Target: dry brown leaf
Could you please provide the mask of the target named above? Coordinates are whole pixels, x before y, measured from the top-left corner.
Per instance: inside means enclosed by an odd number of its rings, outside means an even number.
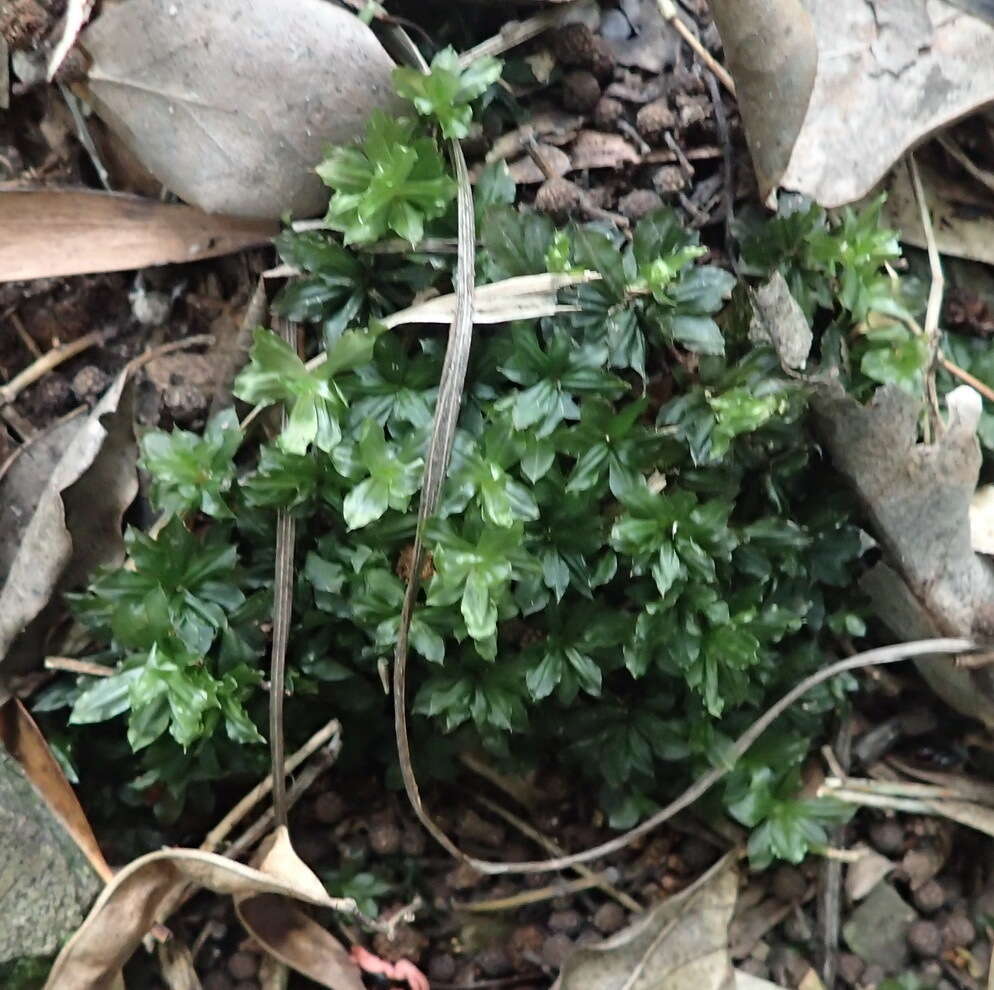
[[[137,493],[137,447],[133,432],[131,395],[126,372],[119,376],[80,426],[40,492],[30,518],[23,521],[18,546],[0,589],[0,701],[4,700],[10,679],[38,667],[44,655],[40,645],[63,608],[56,595],[57,589],[79,585],[96,566],[123,559],[122,515]]]
[[[107,8],[81,35],[80,44],[91,60],[85,97],[139,158],[173,193],[210,212],[275,219],[288,210],[307,217],[323,211],[329,194],[314,171],[327,144],[347,144],[363,134],[367,118],[375,108],[396,115],[405,109],[391,83],[392,62],[369,27],[351,12],[320,0],[272,0],[265,4],[246,4],[240,0],[134,0]]]
[[[76,796],[38,727],[19,699],[14,698],[7,701],[0,709],[0,739],[7,751],[20,765],[26,777],[57,820],[71,837],[101,879],[108,883],[114,874],[104,857],[84,812]]]
[[[633,146],[619,135],[586,129],[581,131],[569,149],[573,170],[596,168],[619,168],[626,164],[638,164],[642,158]]]
[[[807,0],[815,53],[798,0],[782,0],[792,11],[756,1],[758,16],[750,17],[742,0],[717,0],[714,9],[736,81],[744,121],[764,198],[779,186],[800,192],[831,208],[866,195],[902,155],[934,131],[994,100],[994,62],[989,58],[994,42],[994,25],[943,3],[903,0],[879,4],[858,0]],[[748,71],[749,59],[761,53],[760,43],[765,44],[764,66],[782,58],[782,71],[791,84],[781,91],[767,70],[755,75]],[[798,84],[816,58],[817,69],[810,93]],[[803,121],[794,141],[789,134],[800,117]]]
[[[517,157],[525,150],[532,138],[541,139],[543,143],[556,144],[563,144],[573,139],[583,123],[583,118],[557,110],[537,111],[530,118],[527,124],[500,136],[493,144],[485,159],[487,163]]]
[[[919,159],[919,170],[931,219],[937,248],[942,254],[994,264],[994,205],[989,194],[974,185],[964,185],[941,173],[927,160]],[[900,232],[902,241],[924,249],[927,245],[919,208],[907,168],[900,166],[893,170],[886,183],[887,199],[884,209],[885,221]]]
[[[852,851],[863,853],[857,860],[849,865],[846,871],[845,886],[846,892],[851,901],[858,902],[867,896],[894,868],[895,864],[884,856],[864,845],[854,847]]]
[[[192,955],[189,948],[178,939],[174,938],[156,944],[156,951],[163,980],[168,990],[202,990],[202,985],[196,972]]]
[[[756,343],[768,343],[773,346],[785,368],[793,370],[804,369],[813,341],[811,329],[800,307],[792,295],[783,275],[778,271],[764,284],[758,287],[752,294],[754,310],[749,329],[750,340]]]
[[[337,990],[363,990],[363,984],[357,967],[339,941],[299,909],[288,903],[286,897],[272,894],[263,894],[236,900],[236,911],[245,928],[270,955],[321,986]]]
[[[578,947],[565,962],[555,986],[556,990],[605,990],[624,987],[628,990],[729,990],[735,983],[728,947],[728,928],[735,904],[738,882],[733,855],[728,855],[691,887],[663,902],[626,929],[596,945]]]
[[[328,897],[319,879],[294,855],[286,829],[281,827],[268,839],[260,858],[260,870],[218,855],[190,849],[167,849],[142,856],[119,871],[101,894],[84,923],[59,953],[45,986],[46,990],[103,990],[117,975],[155,922],[162,904],[169,902],[174,892],[190,883],[236,897],[269,894],[300,900],[322,907],[341,909],[351,903]],[[342,984],[343,990],[351,990],[348,984]]]
[[[473,298],[473,320],[479,324],[491,324],[523,319],[533,319],[569,311],[573,308],[560,305],[557,300],[558,290],[599,279],[599,274],[592,272],[584,272],[579,274],[545,274],[515,277],[476,287]],[[392,314],[381,321],[389,328],[404,324],[421,323],[445,324],[451,321],[456,303],[456,294],[446,294]]]
[[[513,181],[519,185],[539,184],[546,181],[547,176],[529,154],[508,165],[508,172]],[[560,177],[569,173],[574,167],[570,157],[558,147],[545,143],[538,143],[537,149],[550,175],[554,177]]]
[[[0,191],[0,282],[130,269],[211,258],[268,242],[279,231],[276,223],[209,215],[195,208],[122,195],[80,190],[37,189]]]
[[[818,54],[814,23],[800,0],[714,0],[712,10],[723,44],[727,66],[734,77],[738,102],[762,198],[766,199],[777,186],[788,165],[791,153],[802,127],[815,81]]]

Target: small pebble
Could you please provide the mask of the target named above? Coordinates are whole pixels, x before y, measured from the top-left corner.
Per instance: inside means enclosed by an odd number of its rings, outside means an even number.
[[[713,863],[717,857],[715,847],[700,839],[692,836],[683,840],[678,847],[677,853],[682,862],[685,871],[695,875],[703,871]]]
[[[506,838],[506,829],[501,825],[488,821],[471,809],[467,809],[459,818],[456,828],[457,833],[464,838],[475,840],[490,848],[497,848],[502,847]]]
[[[768,961],[773,981],[782,985],[794,987],[798,986],[810,968],[809,962],[796,950],[792,947],[780,945],[771,950]]]
[[[804,943],[809,941],[813,934],[811,925],[805,913],[796,908],[785,920],[782,929],[785,937],[790,941],[796,943]]]
[[[322,824],[329,825],[337,824],[343,817],[345,813],[345,802],[339,794],[333,791],[325,791],[314,800],[313,811],[315,819]]]
[[[489,978],[496,978],[506,975],[512,968],[511,960],[507,949],[500,945],[491,945],[476,954],[475,960],[483,975]]]
[[[399,851],[401,844],[401,831],[394,822],[380,822],[371,826],[369,832],[370,848],[378,855],[392,855]]]
[[[773,895],[780,900],[786,902],[800,901],[804,896],[807,890],[807,883],[802,873],[795,867],[787,865],[781,865],[774,873],[771,886]]]
[[[97,399],[110,383],[110,375],[94,365],[86,365],[74,374],[71,386],[78,400],[82,402],[91,402]]]
[[[631,37],[632,31],[628,18],[618,8],[610,8],[602,12],[599,27],[599,34],[605,41],[624,41]]]
[[[442,953],[431,958],[428,965],[428,975],[430,979],[434,981],[451,982],[456,972],[456,961],[454,957],[447,953]]]
[[[943,974],[942,964],[937,960],[924,961],[920,968],[920,975],[923,983],[928,986],[934,986],[942,978]]]
[[[580,930],[583,924],[583,919],[577,911],[573,910],[560,910],[552,913],[548,919],[548,926],[551,931],[571,935],[576,935]]]
[[[450,889],[460,891],[472,889],[478,886],[484,876],[467,863],[460,863],[446,875],[446,883]]]
[[[844,952],[838,956],[837,970],[839,978],[848,985],[854,987],[861,982],[861,978],[866,967],[863,959],[853,953]]]
[[[574,946],[573,941],[566,935],[559,933],[548,936],[545,940],[542,949],[542,961],[551,968],[557,969],[561,968],[566,959],[572,953]]]
[[[880,852],[886,855],[891,855],[901,852],[904,846],[905,836],[903,827],[895,821],[885,820],[874,824],[870,829],[870,839],[875,848]]]
[[[976,937],[976,930],[972,921],[964,914],[957,913],[952,915],[946,922],[942,929],[942,943],[945,950],[949,950],[969,945]]]
[[[605,935],[610,935],[624,927],[627,920],[626,912],[620,905],[613,901],[609,901],[599,906],[595,912],[592,919],[594,926]]]
[[[874,987],[878,985],[885,979],[886,975],[884,968],[878,964],[870,964],[865,969],[859,984],[864,987]]]
[[[604,130],[611,130],[623,115],[623,106],[620,101],[603,95],[598,101],[593,110],[593,119],[596,126]]]
[[[927,920],[920,920],[913,923],[908,929],[907,940],[911,949],[918,957],[927,959],[937,957],[942,949],[943,937],[938,927],[934,922]]]
[[[515,968],[520,969],[526,963],[534,963],[540,956],[546,936],[542,929],[538,926],[533,924],[519,927],[514,930],[508,942],[508,948]]]
[[[659,195],[666,196],[683,190],[687,185],[687,179],[679,165],[661,165],[653,174],[652,181],[655,189]]]
[[[946,893],[942,885],[934,879],[927,882],[913,892],[913,901],[916,908],[926,914],[932,914],[937,911],[946,903]]]
[[[592,72],[585,70],[575,70],[565,74],[562,81],[562,104],[565,109],[579,113],[585,113],[593,110],[601,96],[601,87]]]
[[[663,142],[665,133],[673,129],[676,125],[676,116],[669,106],[667,100],[665,98],[656,100],[641,107],[636,116],[636,129],[649,144],[659,144]]]
[[[245,980],[254,978],[258,974],[259,964],[259,957],[246,952],[238,951],[229,958],[227,966],[229,974],[236,980]]]
[[[57,372],[51,372],[39,381],[31,393],[31,399],[47,412],[56,413],[62,412],[71,402],[73,395],[73,390],[65,377]]]
[[[206,412],[209,401],[207,394],[200,386],[185,382],[178,384],[172,385],[164,389],[162,395],[163,402],[169,411],[175,423],[183,425],[191,425]]]

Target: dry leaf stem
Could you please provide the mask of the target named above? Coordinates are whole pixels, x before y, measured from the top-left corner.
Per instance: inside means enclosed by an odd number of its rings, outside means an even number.
[[[478,59],[488,56],[496,56],[534,38],[548,29],[563,22],[563,14],[569,5],[557,5],[522,21],[511,21],[497,34],[459,55],[459,64],[461,68],[466,68]]]
[[[20,392],[66,361],[92,347],[103,343],[110,336],[106,330],[93,331],[65,344],[48,351],[15,376],[6,384],[0,387],[0,405],[5,405],[13,401]]]
[[[663,17],[681,36],[705,65],[721,82],[732,96],[736,95],[735,83],[728,71],[711,55],[682,19],[673,0],[657,0],[657,5]]]
[[[965,383],[969,385],[989,401],[994,402],[994,389],[984,383],[971,374],[949,360],[943,356],[940,355],[937,362],[947,371]]]

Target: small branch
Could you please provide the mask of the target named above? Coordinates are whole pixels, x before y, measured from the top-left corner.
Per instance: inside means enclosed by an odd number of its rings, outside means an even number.
[[[267,775],[249,793],[244,796],[206,836],[200,847],[202,851],[215,852],[228,835],[246,816],[254,806],[267,796],[272,790],[272,775]],[[285,775],[290,775],[314,753],[328,743],[336,750],[340,747],[340,725],[337,719],[332,719],[318,731],[285,762]]]
[[[563,21],[564,6],[557,5],[522,21],[511,21],[497,34],[459,55],[459,66],[464,69],[482,57],[499,55],[535,37]]]
[[[55,656],[45,657],[44,664],[45,669],[66,671],[79,674],[98,677],[106,677],[114,675],[117,671],[113,668],[92,662],[69,657]]]
[[[213,334],[194,335],[164,344],[146,351],[131,360],[125,367],[125,372],[130,375],[155,359],[177,351],[187,350],[199,346],[208,346],[216,342]]]
[[[603,873],[579,878],[572,881],[549,885],[543,888],[526,890],[512,896],[469,902],[458,902],[452,904],[453,910],[477,913],[498,912],[517,909],[522,906],[536,903],[576,893],[609,883],[616,878],[617,870],[608,870]]]
[[[676,30],[710,71],[719,79],[731,95],[736,96],[735,83],[728,71],[711,55],[682,19],[673,0],[657,0],[657,4],[661,14]]]
[[[78,354],[109,339],[110,334],[103,330],[88,333],[71,342],[52,349],[36,360],[7,383],[0,387],[0,405],[10,404],[20,392],[40,379],[47,373]]]
[[[937,362],[948,372],[961,380],[973,388],[989,401],[994,402],[994,390],[989,386],[943,356],[940,355]]]
[[[989,191],[994,191],[994,173],[981,168],[975,164],[950,135],[947,133],[939,136],[937,140],[941,147],[975,179],[985,186]]]

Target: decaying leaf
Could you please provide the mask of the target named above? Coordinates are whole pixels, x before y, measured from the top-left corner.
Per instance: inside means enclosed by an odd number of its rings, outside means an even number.
[[[853,201],[868,193],[903,153],[943,126],[994,99],[994,64],[988,56],[994,43],[994,25],[947,4],[910,0],[893,0],[885,5],[861,0],[806,0],[802,8],[800,0],[781,0],[777,4],[716,0],[713,9],[735,79],[747,135],[764,199],[779,187],[801,192],[829,208]],[[801,85],[816,63],[813,87]],[[782,88],[775,75],[778,71],[785,81]]]
[[[563,111],[550,110],[538,112],[531,116],[527,124],[502,135],[495,141],[486,156],[485,161],[491,162],[515,158],[524,151],[532,139],[540,139],[544,143],[559,145],[564,144],[575,137],[583,122],[583,118]]]
[[[0,191],[0,282],[140,268],[149,266],[193,261],[230,253],[269,242],[279,229],[276,223],[210,215],[190,207],[124,195],[78,190],[39,189]]]
[[[573,169],[604,168],[619,168],[626,164],[636,164],[641,161],[641,157],[634,147],[619,135],[586,129],[579,132],[569,151]]]
[[[476,287],[473,298],[473,320],[479,324],[492,324],[524,319],[532,319],[569,311],[571,307],[560,305],[557,300],[558,290],[598,279],[599,275],[593,272],[584,272],[579,274],[545,274],[515,277]],[[456,294],[446,294],[394,313],[382,321],[389,329],[402,324],[422,323],[445,324],[451,322],[456,302]]]
[[[853,847],[853,852],[861,853],[858,859],[847,867],[845,881],[846,894],[852,902],[857,902],[865,898],[895,867],[895,863],[879,853],[864,845]]]
[[[173,193],[204,210],[246,217],[279,218],[287,209],[299,216],[311,216],[324,210],[328,194],[314,170],[327,144],[348,144],[363,132],[367,118],[375,108],[399,115],[404,109],[391,84],[392,62],[370,29],[351,12],[320,0],[275,0],[266,4],[246,4],[238,0],[131,0],[127,4],[105,5],[102,14],[81,34],[80,43],[91,63],[83,95],[140,159]]]
[[[137,493],[137,448],[132,429],[131,389],[127,387],[127,375],[122,374],[81,424],[40,493],[30,519],[24,520],[17,548],[0,588],[0,702],[6,698],[11,678],[37,666],[43,654],[40,645],[62,607],[55,594],[58,589],[77,585],[98,565],[123,559],[122,515]]]
[[[712,12],[722,40],[727,65],[735,80],[737,98],[762,198],[766,199],[777,186],[789,163],[791,154],[804,122],[815,81],[818,52],[812,18],[800,0],[712,0]]]
[[[928,206],[937,248],[943,254],[994,265],[994,204],[989,193],[975,185],[962,183],[942,173],[922,155],[918,163],[926,201]],[[886,222],[900,232],[902,241],[923,248],[927,246],[920,210],[907,168],[897,166],[887,179],[887,199],[884,209]]]
[[[27,778],[57,820],[80,849],[98,876],[106,882],[110,880],[113,874],[102,853],[88,821],[77,798],[41,732],[19,699],[9,699],[0,709],[0,740],[7,752],[19,765]]]
[[[766,283],[758,287],[752,294],[754,310],[749,329],[749,339],[756,343],[768,343],[773,346],[785,368],[793,370],[804,369],[813,341],[812,331],[800,307],[792,295],[786,281],[778,270]]]
[[[570,172],[574,167],[570,157],[558,147],[541,141],[536,148],[550,176],[560,177]],[[547,176],[536,162],[529,154],[508,165],[508,172],[512,180],[519,185],[537,184],[546,181]]]
[[[238,898],[269,894],[304,901],[319,907],[343,909],[352,903],[328,897],[320,881],[294,854],[285,828],[279,828],[266,842],[257,869],[212,853],[187,849],[167,849],[142,856],[119,871],[100,896],[82,925],[60,952],[49,975],[45,990],[102,990],[111,983],[156,920],[162,905],[168,903],[174,891],[191,883]],[[362,983],[324,983],[337,990],[358,990]],[[359,981],[359,968],[353,964],[350,973]]]
[[[738,881],[733,856],[726,856],[688,889],[663,902],[629,927],[599,944],[577,948],[565,962],[554,990],[610,990],[623,987],[627,990],[730,990],[735,980],[728,949],[728,929],[735,903]]]
[[[656,0],[625,0],[624,11],[634,30],[632,36],[623,40],[613,40],[606,42],[618,64],[656,74],[675,64],[680,45],[679,36],[662,15]]]
[[[879,615],[899,638],[948,634],[983,641],[994,633],[994,561],[973,552],[968,508],[976,488],[981,456],[975,433],[980,411],[980,395],[964,385],[946,396],[949,413],[943,434],[932,444],[916,442],[920,401],[892,385],[880,388],[866,407],[849,397],[837,383],[819,385],[812,396],[818,425],[834,464],[857,492],[873,523],[873,533],[884,551],[884,559],[863,581]],[[994,675],[991,668],[965,669],[950,661],[930,658],[916,662],[924,678],[948,704],[990,726],[994,725]]]

